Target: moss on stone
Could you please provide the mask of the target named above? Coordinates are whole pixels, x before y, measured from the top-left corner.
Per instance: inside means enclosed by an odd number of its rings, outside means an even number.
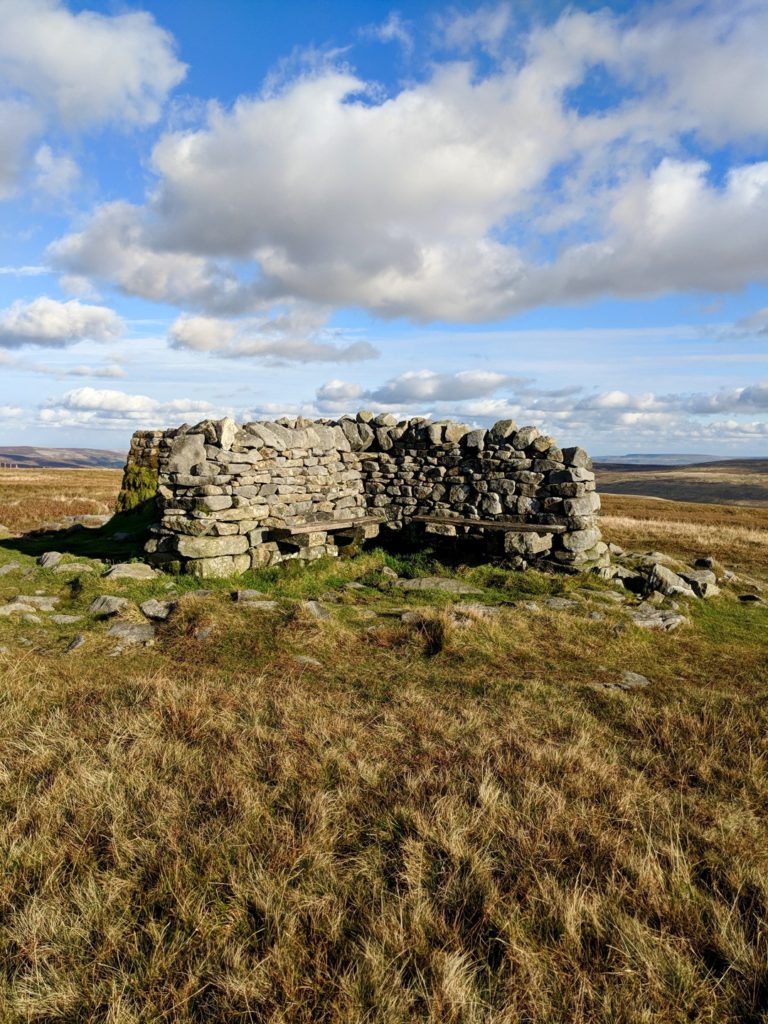
[[[141,466],[130,462],[125,468],[120,492],[118,496],[116,508],[118,512],[126,512],[134,509],[146,502],[155,498],[158,486],[158,471],[156,467]]]

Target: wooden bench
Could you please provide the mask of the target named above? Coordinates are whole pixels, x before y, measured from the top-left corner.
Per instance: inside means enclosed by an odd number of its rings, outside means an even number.
[[[368,516],[341,520],[327,520],[290,525],[283,527],[273,527],[270,531],[273,539],[289,541],[293,537],[314,533],[345,532],[361,529],[370,530],[373,526],[378,527],[384,522],[384,518]]]
[[[507,532],[560,534],[566,532],[567,527],[560,524],[540,524],[524,521],[475,519],[466,517],[458,517],[435,515],[414,515],[411,520],[431,525],[448,526],[467,528],[479,528],[491,530],[501,530]]]

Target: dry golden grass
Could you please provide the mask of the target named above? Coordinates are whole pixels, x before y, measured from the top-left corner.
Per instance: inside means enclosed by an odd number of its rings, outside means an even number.
[[[704,465],[672,467],[638,466],[612,467],[608,468],[598,465],[596,469],[599,489],[604,492],[643,496],[652,496],[681,502],[708,503],[768,507],[768,460],[732,460]]]
[[[57,522],[64,516],[90,514],[105,514],[113,511],[122,475],[120,470],[84,469],[30,469],[16,470],[0,469],[0,522],[12,532],[24,532]]]
[[[4,875],[0,899],[0,943],[6,951],[0,993],[7,1021],[513,1022],[761,1021],[768,998],[768,682],[750,656],[694,636],[616,636],[610,650],[612,623],[585,626],[568,614],[505,612],[501,621],[453,627],[443,612],[427,613],[439,631],[384,620],[372,630],[293,614],[265,616],[231,605],[192,600],[165,629],[156,649],[110,663],[100,652],[63,659],[28,654],[3,665],[4,708],[0,730]],[[607,680],[626,658],[655,677],[653,689],[630,695],[593,688],[603,661]],[[320,660],[320,670],[294,660],[300,652]],[[194,640],[200,623],[214,624],[211,637]]]
[[[649,498],[609,495],[603,495],[601,527],[606,538],[626,547],[655,548],[690,559],[710,555],[732,568],[764,574],[768,567],[768,509],[663,501]]]
[[[194,581],[176,580],[179,609],[158,631],[156,646],[113,658],[107,623],[91,622],[85,610],[96,593],[168,597],[168,579],[120,583],[85,574],[75,587],[5,544],[0,561],[18,560],[21,568],[0,578],[0,599],[37,590],[60,594],[60,611],[85,617],[73,627],[0,619],[0,1020],[3,1024],[208,1024],[212,1022],[436,1024],[762,1024],[768,1021],[768,608],[744,607],[728,596],[690,606],[691,624],[669,635],[638,630],[587,581],[478,566],[463,573],[500,612],[456,625],[449,597],[376,590],[384,561],[402,571],[441,571],[425,558],[398,561],[380,553],[264,572],[239,583],[266,590],[280,605],[270,615],[230,601],[223,581],[208,598],[188,595]],[[641,502],[622,509],[607,501],[606,533],[625,543],[638,534],[646,546],[680,549],[729,532],[739,558],[761,548],[763,534],[752,520],[644,519],[664,502]],[[534,611],[509,604],[563,592],[581,600],[574,611]],[[318,622],[290,599],[324,595],[332,618]],[[652,685],[630,693],[611,689],[626,668],[647,675]],[[87,637],[83,648],[63,656],[75,628]],[[400,620],[402,608],[422,610],[412,624]]]

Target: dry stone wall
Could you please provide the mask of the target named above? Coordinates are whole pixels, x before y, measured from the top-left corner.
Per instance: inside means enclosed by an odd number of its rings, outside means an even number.
[[[383,529],[419,528],[448,538],[481,537],[491,555],[502,555],[519,567],[544,562],[564,567],[587,568],[606,565],[609,557],[598,528],[599,499],[589,456],[580,447],[562,448],[534,427],[518,427],[511,421],[501,421],[488,430],[418,418],[398,422],[394,416],[362,412],[338,421],[294,419],[236,425],[232,420],[210,421],[163,432],[140,432],[134,435],[125,475],[126,485],[147,466],[157,473],[157,521],[145,550],[151,563],[206,576],[230,575],[292,558],[308,559],[338,554]]]

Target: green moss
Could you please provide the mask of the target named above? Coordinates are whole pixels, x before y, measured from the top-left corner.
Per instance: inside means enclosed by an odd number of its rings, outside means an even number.
[[[121,489],[118,496],[116,508],[118,512],[128,512],[155,498],[158,485],[158,473],[157,468],[129,463],[125,469]]]

